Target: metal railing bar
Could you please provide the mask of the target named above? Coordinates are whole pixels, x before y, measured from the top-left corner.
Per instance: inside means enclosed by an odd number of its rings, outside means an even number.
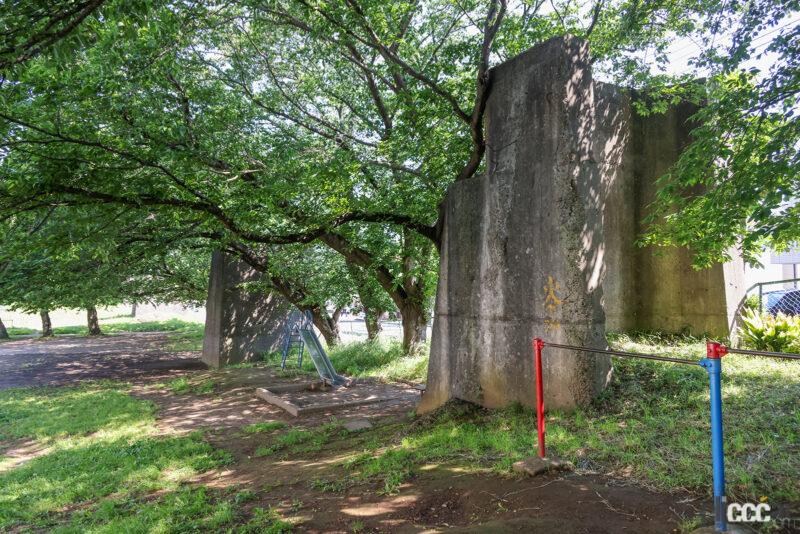
[[[769,281],[767,282],[760,282],[756,283],[751,286],[745,291],[745,295],[749,294],[753,290],[760,286],[764,287],[763,286],[779,284],[787,283],[800,282],[800,278],[789,278],[791,279]]]
[[[732,353],[748,355],[752,355],[770,357],[784,359],[796,360],[800,360],[800,354],[786,353],[766,351],[753,350],[732,348],[726,347],[728,353]]]
[[[699,360],[693,360],[676,358],[658,355],[610,350],[592,349],[584,347],[560,344],[548,342],[544,342],[545,346],[564,349],[600,354],[604,354],[614,356],[645,359],[675,363],[693,365],[699,365]]]

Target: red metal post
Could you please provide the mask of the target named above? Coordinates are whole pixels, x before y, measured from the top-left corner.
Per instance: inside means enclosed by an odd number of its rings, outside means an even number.
[[[712,359],[718,359],[728,354],[728,350],[726,346],[717,342],[707,341],[707,358]]]
[[[535,338],[533,344],[535,359],[536,383],[537,416],[538,436],[538,442],[539,456],[545,458],[545,428],[544,409],[543,388],[542,365],[542,350],[545,344],[541,338]]]

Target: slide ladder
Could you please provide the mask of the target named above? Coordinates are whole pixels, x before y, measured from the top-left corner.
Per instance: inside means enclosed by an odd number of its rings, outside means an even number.
[[[285,369],[287,360],[293,348],[297,348],[298,358],[298,368],[302,367],[304,348],[304,343],[300,329],[300,323],[297,318],[291,317],[284,329],[284,340],[282,354],[281,369]]]

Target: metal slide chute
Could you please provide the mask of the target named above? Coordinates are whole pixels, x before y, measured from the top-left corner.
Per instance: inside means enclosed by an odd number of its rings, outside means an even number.
[[[299,363],[302,365],[303,350],[306,348],[321,379],[332,386],[345,386],[350,383],[350,379],[337,374],[328,356],[314,330],[311,313],[302,314],[295,312],[291,316],[285,332],[286,338],[282,360],[282,368],[284,368],[292,345],[299,348]]]
[[[322,379],[332,385],[339,386],[349,384],[349,379],[337,374],[332,364],[320,342],[313,330],[303,328],[302,333],[303,339],[318,373]]]

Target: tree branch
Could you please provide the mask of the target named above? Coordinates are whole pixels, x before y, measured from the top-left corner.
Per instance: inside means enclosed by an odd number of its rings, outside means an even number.
[[[507,7],[507,0],[492,0],[485,20],[480,59],[478,66],[476,95],[471,116],[469,122],[473,149],[468,161],[457,177],[456,181],[464,180],[473,176],[479,167],[485,153],[485,143],[483,121],[491,83],[491,72],[489,68],[489,62],[493,41],[502,23]]]
[[[70,34],[87,17],[96,9],[103,4],[106,0],[91,0],[74,5],[73,9],[61,13],[52,18],[41,31],[35,34],[22,44],[8,47],[0,50],[0,71],[25,62],[40,54],[44,49]],[[57,31],[51,31],[55,26],[71,17],[75,17]],[[10,56],[4,60],[1,56]]]

